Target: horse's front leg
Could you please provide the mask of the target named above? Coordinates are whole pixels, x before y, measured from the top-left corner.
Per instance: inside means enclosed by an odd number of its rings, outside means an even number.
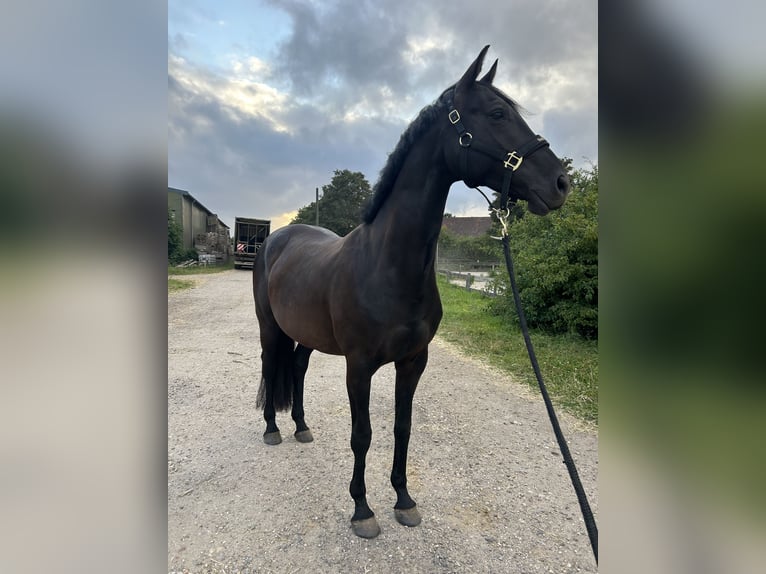
[[[351,446],[354,456],[354,468],[349,490],[355,504],[355,510],[351,520],[353,532],[358,536],[365,538],[374,538],[381,532],[377,521],[367,502],[366,495],[365,475],[366,458],[371,442],[372,434],[369,411],[370,388],[373,371],[363,362],[355,362],[347,357],[347,388],[350,404],[352,421]]]
[[[394,508],[397,521],[406,526],[417,526],[421,521],[421,517],[415,502],[411,497],[407,489],[406,468],[411,427],[412,405],[414,394],[420,378],[426,366],[429,353],[425,350],[404,360],[396,362],[395,415],[394,431],[395,439],[394,456],[391,477],[391,482],[397,494],[397,501]]]

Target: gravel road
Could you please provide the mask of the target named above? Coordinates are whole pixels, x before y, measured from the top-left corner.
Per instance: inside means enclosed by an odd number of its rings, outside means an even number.
[[[354,537],[349,522],[354,505],[347,491],[354,459],[350,448],[350,413],[345,389],[344,358],[313,353],[306,380],[305,401],[306,419],[316,440],[306,445],[295,441],[290,413],[277,413],[284,443],[267,447],[261,439],[265,423],[254,405],[260,374],[258,331],[251,291],[251,272],[230,270],[219,274],[190,276],[196,287],[168,295],[168,572],[213,573],[535,573],[597,572],[587,534],[541,398],[515,381],[464,355],[437,337],[430,347],[430,361],[415,395],[408,471],[409,489],[424,519],[415,529],[399,525],[392,514],[395,494],[388,480],[393,454],[393,365],[384,366],[373,379],[370,411],[374,437],[367,459],[368,500],[378,518],[382,532],[375,540]],[[597,432],[559,412],[560,421],[597,518]]]

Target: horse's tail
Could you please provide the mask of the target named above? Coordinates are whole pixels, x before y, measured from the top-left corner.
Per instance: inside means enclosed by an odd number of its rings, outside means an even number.
[[[279,332],[275,351],[271,357],[263,357],[264,372],[262,375],[256,401],[257,408],[263,408],[266,403],[267,393],[273,397],[273,405],[276,411],[285,411],[291,408],[292,404],[294,375],[294,356],[295,342],[283,332]],[[267,369],[270,376],[266,376]]]

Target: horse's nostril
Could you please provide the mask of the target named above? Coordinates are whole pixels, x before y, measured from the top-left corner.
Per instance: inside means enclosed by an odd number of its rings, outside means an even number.
[[[557,180],[557,186],[559,190],[563,195],[567,195],[570,191],[570,182],[568,176],[564,175],[560,175]]]

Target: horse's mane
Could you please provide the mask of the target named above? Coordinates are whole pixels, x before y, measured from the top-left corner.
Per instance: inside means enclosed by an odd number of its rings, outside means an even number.
[[[423,108],[402,134],[397,145],[389,155],[387,162],[379,174],[379,178],[373,189],[373,195],[363,209],[362,215],[364,223],[371,223],[390,194],[392,190],[397,177],[411,148],[417,141],[433,124],[437,117],[444,113],[452,102],[454,94],[454,85],[441,94],[437,100]]]
[[[402,134],[397,145],[389,155],[387,162],[379,174],[379,178],[373,188],[373,196],[362,209],[362,218],[365,223],[371,223],[390,194],[404,162],[412,147],[417,141],[433,124],[438,117],[446,112],[453,101],[455,85],[445,90],[434,102],[423,108]],[[522,111],[518,103],[494,86],[485,84],[495,91],[498,95],[507,101],[517,112]]]

